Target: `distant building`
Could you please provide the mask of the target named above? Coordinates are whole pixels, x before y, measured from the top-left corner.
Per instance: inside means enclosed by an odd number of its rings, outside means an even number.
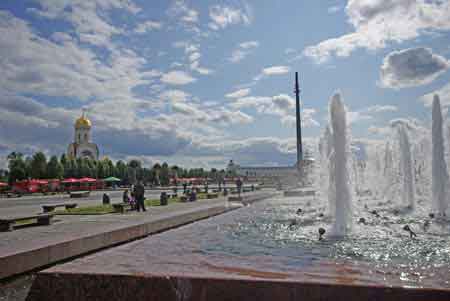
[[[71,158],[84,158],[86,157],[94,160],[98,160],[99,156],[99,150],[96,144],[91,142],[91,133],[90,133],[92,126],[90,120],[86,118],[84,110],[82,116],[76,120],[74,127],[74,142],[68,146],[67,156]]]
[[[297,166],[268,167],[245,167],[234,163],[231,159],[227,167],[227,172],[234,173],[239,176],[243,177],[264,178],[283,178],[291,176],[298,176],[299,172]]]

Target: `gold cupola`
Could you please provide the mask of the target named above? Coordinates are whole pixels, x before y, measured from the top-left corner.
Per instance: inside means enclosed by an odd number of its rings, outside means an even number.
[[[82,116],[76,120],[75,124],[75,128],[91,128],[91,121],[85,117],[85,110],[83,110]]]

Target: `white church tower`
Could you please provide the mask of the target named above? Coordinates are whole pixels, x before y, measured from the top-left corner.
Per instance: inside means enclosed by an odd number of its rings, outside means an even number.
[[[67,155],[72,158],[82,158],[87,157],[91,159],[98,160],[99,156],[99,150],[97,145],[91,142],[91,133],[90,133],[92,125],[90,120],[86,118],[85,110],[83,110],[82,116],[76,120],[74,127],[75,127],[74,136],[74,142],[69,145]]]

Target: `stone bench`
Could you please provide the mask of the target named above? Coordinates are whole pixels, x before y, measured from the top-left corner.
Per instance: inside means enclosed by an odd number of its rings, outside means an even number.
[[[35,224],[31,223],[29,224],[32,225],[49,225],[51,224],[51,220],[54,216],[50,214],[40,214],[42,215],[37,215],[20,217],[10,218],[0,219],[0,231],[11,231],[15,228],[14,227],[18,221],[32,220],[36,220]]]
[[[44,213],[51,212],[55,210],[55,208],[60,207],[65,207],[66,210],[75,208],[77,207],[77,203],[66,203],[64,204],[58,204],[46,205],[42,205],[43,211]]]
[[[112,204],[114,211],[114,212],[118,213],[122,213],[122,214],[128,211],[132,210],[132,207],[130,203],[115,203],[117,204]]]
[[[228,201],[231,202],[241,202],[243,201],[242,197],[236,196],[230,196],[229,198],[228,196]]]
[[[90,191],[79,191],[77,192],[70,192],[70,198],[77,198],[88,197],[90,195]]]

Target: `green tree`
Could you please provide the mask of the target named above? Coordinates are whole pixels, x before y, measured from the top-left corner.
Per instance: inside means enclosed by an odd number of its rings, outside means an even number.
[[[26,179],[26,168],[25,163],[23,159],[23,154],[18,152],[12,152],[7,156],[8,162],[8,166],[9,170],[8,179],[9,184],[11,184],[15,182],[16,181]]]
[[[121,179],[123,184],[127,184],[126,185],[130,183],[128,175],[128,167],[123,161],[119,160],[116,163],[115,168],[115,172],[114,176],[119,178]]]
[[[47,177],[50,179],[60,179],[63,177],[64,173],[63,165],[59,162],[57,157],[56,156],[52,156],[49,161],[47,165]]]
[[[159,163],[155,163],[152,169],[153,169],[154,175],[154,184],[159,186],[160,185],[161,185],[160,177],[161,165]]]
[[[45,154],[41,152],[38,152],[33,155],[31,163],[31,176],[32,178],[41,179],[47,178],[47,160]]]
[[[138,179],[142,179],[142,170],[141,163],[139,160],[134,159],[130,161],[129,160],[128,167],[129,173],[129,177],[131,184],[135,184]]]
[[[165,186],[169,185],[170,181],[170,177],[168,164],[165,161],[161,166],[161,167],[159,175],[160,184],[164,186]]]

